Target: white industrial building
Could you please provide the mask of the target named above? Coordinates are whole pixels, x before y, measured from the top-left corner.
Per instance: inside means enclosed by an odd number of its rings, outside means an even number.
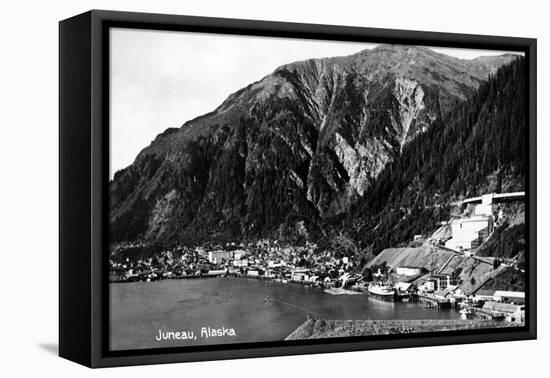
[[[491,216],[493,215],[494,207],[493,198],[494,200],[496,194],[492,193],[490,194],[486,194],[481,196],[481,203],[476,205],[474,210],[474,214],[476,215],[483,216]]]
[[[410,266],[402,266],[396,268],[396,274],[400,275],[409,276],[414,276],[422,274],[424,272],[424,268],[420,267]]]
[[[485,241],[492,232],[494,227],[494,220],[493,215],[496,211],[495,204],[498,202],[503,202],[523,200],[525,196],[525,192],[516,192],[512,193],[492,193],[467,199],[462,202],[465,205],[475,205],[472,216],[464,218],[455,219],[450,222],[452,233],[452,237],[445,242],[445,247],[459,251],[465,251],[477,248],[483,241]]]
[[[482,241],[486,239],[493,229],[493,225],[492,216],[478,215],[467,218],[461,218],[452,220],[451,223],[452,237],[445,244],[446,247],[457,251],[477,248]]]

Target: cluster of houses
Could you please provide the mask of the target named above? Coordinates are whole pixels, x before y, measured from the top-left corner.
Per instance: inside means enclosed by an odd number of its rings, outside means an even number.
[[[366,291],[374,285],[382,286],[386,290],[394,290],[393,300],[398,301],[405,300],[423,303],[426,307],[439,308],[453,308],[460,309],[460,313],[466,318],[474,317],[495,320],[503,320],[515,323],[523,323],[525,319],[525,293],[520,291],[484,290],[478,290],[472,293],[466,293],[460,286],[459,279],[453,275],[429,272],[424,267],[406,266],[399,266],[392,268],[385,266],[385,271],[378,270],[373,276],[374,282],[370,283],[359,283],[352,286],[352,290]]]
[[[456,276],[431,272],[422,267],[408,266],[396,266],[392,273],[395,279],[390,283],[387,266],[373,267],[360,275],[352,259],[328,250],[322,250],[314,243],[307,243],[303,246],[286,246],[267,239],[251,243],[230,243],[192,248],[180,247],[145,258],[131,258],[120,251],[143,247],[143,245],[117,245],[110,252],[110,282],[152,281],[163,279],[177,279],[228,276],[229,275],[296,283],[327,288],[336,288],[367,293],[384,300],[417,300],[437,308],[452,307],[461,308],[465,315],[507,320],[513,322],[524,322],[525,314],[524,292],[479,292],[467,294],[460,288]],[[503,194],[491,194],[466,200],[466,204],[474,205],[469,215],[455,218],[442,226],[452,232],[435,232],[442,237],[431,237],[431,242],[456,252],[468,253],[478,247],[491,233],[502,217],[495,204],[499,201],[523,199],[524,192]],[[420,242],[420,234],[414,240]]]
[[[447,308],[461,308],[461,314],[465,317],[479,317],[487,319],[500,320],[504,320],[516,323],[523,323],[525,320],[525,293],[518,291],[486,290],[478,290],[473,293],[466,293],[459,285],[458,279],[451,275],[432,273],[416,285],[401,282],[394,285],[397,290],[405,290],[414,295],[417,300],[426,304],[430,307]],[[410,266],[405,269],[396,268],[396,272],[414,272]]]
[[[525,293],[517,291],[487,290],[479,290],[472,298],[472,304],[468,304],[469,301],[466,302],[476,313],[482,316],[497,317],[504,318],[506,321],[520,323],[524,323],[525,319]]]
[[[151,281],[165,279],[177,279],[226,276],[230,275],[295,283],[326,288],[341,288],[370,294],[373,285],[383,284],[395,293],[395,300],[417,300],[421,302],[434,304],[439,308],[452,307],[466,309],[468,313],[480,317],[506,320],[512,322],[524,322],[525,316],[524,292],[498,291],[479,291],[474,294],[467,294],[459,286],[456,278],[450,275],[429,273],[422,267],[406,266],[397,267],[392,271],[402,280],[388,284],[388,271],[380,268],[369,277],[354,272],[353,262],[347,257],[338,257],[331,253],[316,251],[316,245],[293,248],[280,246],[275,243],[263,242],[255,245],[228,245],[208,250],[203,247],[188,249],[183,248],[178,251],[166,251],[152,257],[134,260],[127,257],[120,259],[113,255],[111,259],[111,282]],[[419,276],[425,276],[419,282],[413,279]]]
[[[473,294],[466,294],[462,289],[457,286],[449,286],[448,288],[430,293],[419,291],[419,300],[438,305],[440,307],[451,307],[460,308],[462,315],[466,318],[475,317],[496,320],[504,320],[515,323],[523,323],[525,320],[525,292],[503,291],[477,292]]]
[[[111,253],[110,264],[111,282],[151,281],[163,279],[211,277],[231,275],[278,280],[284,282],[296,282],[316,286],[330,287],[343,283],[348,286],[356,282],[356,277],[352,273],[354,266],[353,261],[347,257],[326,251],[319,251],[317,245],[313,243],[308,243],[304,246],[292,247],[280,245],[277,241],[261,240],[255,243],[231,243],[211,247],[181,248],[170,251],[164,251],[151,257],[136,259],[120,256],[115,253]]]

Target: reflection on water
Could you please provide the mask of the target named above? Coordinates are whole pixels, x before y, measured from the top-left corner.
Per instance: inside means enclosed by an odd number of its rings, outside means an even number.
[[[442,311],[426,310],[422,306],[408,303],[388,303],[369,298],[365,295],[330,295],[317,288],[242,278],[219,278],[213,279],[166,280],[165,281],[110,284],[110,320],[111,350],[118,350],[178,346],[282,340],[309,317],[329,319],[439,319],[458,318],[456,311]],[[155,340],[160,331],[194,331],[198,340]],[[201,327],[220,328],[233,328],[237,336],[201,337]]]

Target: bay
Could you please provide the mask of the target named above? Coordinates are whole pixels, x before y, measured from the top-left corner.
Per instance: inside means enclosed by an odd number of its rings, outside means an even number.
[[[199,279],[166,280],[153,282],[110,283],[110,350],[125,350],[182,346],[271,341],[283,340],[309,317],[328,319],[354,320],[407,319],[459,319],[459,314],[453,310],[429,310],[418,304],[408,303],[390,303],[371,298],[366,295],[331,295],[320,289],[300,285],[242,278],[211,278]],[[186,332],[193,331],[196,339],[158,339],[161,332]],[[225,328],[235,330],[235,336],[226,335],[211,337],[204,336],[203,329],[221,329]]]

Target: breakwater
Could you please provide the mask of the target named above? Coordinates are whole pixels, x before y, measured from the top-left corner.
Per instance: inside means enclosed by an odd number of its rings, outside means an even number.
[[[494,328],[513,327],[516,325],[506,322],[500,322],[485,320],[434,319],[400,320],[336,320],[308,319],[285,339],[288,340],[317,339],[321,338],[342,337],[365,336],[399,334],[430,332],[481,329]]]

